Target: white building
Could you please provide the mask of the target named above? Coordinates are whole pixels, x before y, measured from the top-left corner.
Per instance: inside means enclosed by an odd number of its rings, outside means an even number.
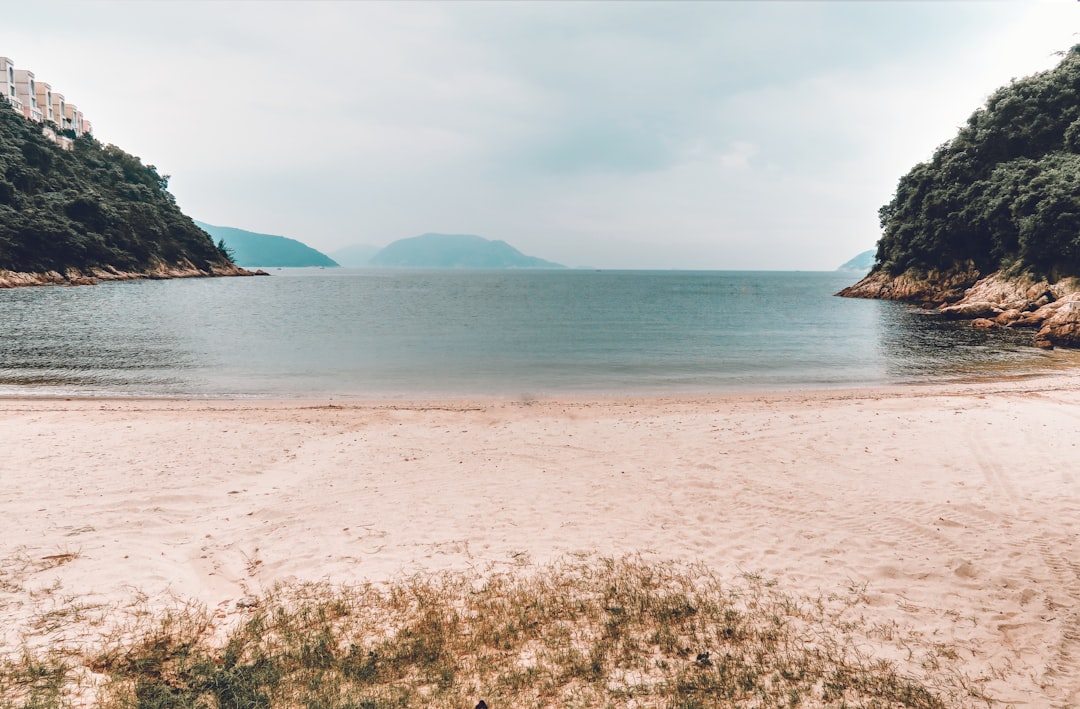
[[[6,57],[0,57],[0,91],[7,99],[11,104],[12,108],[21,114],[23,113],[23,106],[16,93],[14,61]]]
[[[66,109],[66,104],[64,95],[53,91],[51,98],[52,120],[56,123],[59,128],[64,129],[64,125]]]
[[[45,121],[56,123],[53,109],[52,90],[50,84],[39,81],[35,85],[35,96],[37,105],[42,114]]]
[[[14,74],[16,90],[16,94],[23,105],[23,115],[30,120],[37,122],[43,122],[43,115],[37,104],[35,75],[31,70],[15,69]]]
[[[15,68],[14,63],[10,58],[0,56],[0,94],[7,98],[13,109],[28,119],[40,123],[51,123],[62,131],[69,130],[73,131],[76,137],[91,133],[91,124],[75,106],[66,102],[64,95],[53,91],[51,85],[42,81],[38,81],[32,71]],[[46,135],[64,147],[70,149],[72,141],[68,138],[57,134],[54,128],[47,125],[42,128]]]
[[[83,124],[83,115],[74,104],[67,103],[65,107],[65,123],[62,128],[73,130],[77,136],[83,135],[85,131]]]

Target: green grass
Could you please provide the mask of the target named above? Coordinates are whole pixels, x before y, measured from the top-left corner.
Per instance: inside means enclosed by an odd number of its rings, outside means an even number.
[[[992,703],[956,669],[957,651],[863,619],[864,595],[859,587],[829,598],[792,595],[751,574],[729,586],[702,566],[646,562],[630,559],[560,563],[536,569],[482,574],[443,573],[407,578],[389,584],[340,587],[318,583],[283,587],[261,597],[241,622],[222,630],[207,610],[187,605],[141,617],[82,655],[27,652],[0,665],[0,708],[87,705],[111,708],[252,708],[387,709],[394,707],[470,708],[483,698],[491,709],[539,707],[650,707],[680,709],[703,707],[926,707],[986,706]],[[883,658],[901,655],[902,666]]]

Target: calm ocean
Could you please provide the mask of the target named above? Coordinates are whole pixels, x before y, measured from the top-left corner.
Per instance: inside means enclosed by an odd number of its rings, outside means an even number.
[[[802,272],[415,271],[340,269],[281,269],[268,278],[232,278],[108,283],[90,287],[44,287],[0,291],[0,395],[85,395],[247,397],[312,397],[539,396],[564,393],[595,394],[701,393],[753,389],[835,387],[1041,371],[1060,364],[1062,355],[1027,348],[1030,333],[979,332],[965,325],[935,321],[897,303],[836,298],[831,294],[858,279],[853,274]]]

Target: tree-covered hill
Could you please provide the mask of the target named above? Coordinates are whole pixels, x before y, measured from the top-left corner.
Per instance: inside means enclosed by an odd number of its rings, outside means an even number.
[[[876,268],[889,274],[950,268],[958,264],[970,265],[981,274],[1017,265],[1054,280],[1067,275],[1080,275],[1080,44],[1068,51],[1056,68],[1012,83],[996,91],[951,140],[938,148],[929,162],[919,164],[900,179],[894,198],[879,211],[883,234],[878,244]]]
[[[929,162],[919,164],[900,179],[894,198],[879,211],[883,233],[878,243],[874,268],[862,281],[840,292],[844,296],[909,300],[936,307],[941,316],[969,320],[979,328],[1034,328],[1033,345],[1080,347],[1080,48],[1079,44],[1066,53],[1056,68],[1014,82],[991,95],[984,107],[976,111],[953,139],[938,148]]]
[[[104,146],[88,135],[75,139],[72,150],[66,150],[42,135],[40,124],[33,123],[12,111],[6,101],[0,97],[0,270],[31,273],[79,271],[85,273],[105,270],[164,275],[171,270],[225,274],[240,272],[220,247],[180,211],[167,188],[168,177],[160,175],[154,167],[112,145]]]

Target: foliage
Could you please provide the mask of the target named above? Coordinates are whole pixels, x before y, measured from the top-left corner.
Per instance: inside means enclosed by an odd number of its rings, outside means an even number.
[[[42,135],[40,126],[19,115],[0,97],[0,269],[33,272],[111,266],[123,270],[136,270],[157,265],[184,265],[185,260],[201,269],[230,265],[226,254],[178,208],[172,195],[166,191],[169,176],[159,175],[156,168],[112,145],[103,145],[88,135],[75,139],[72,150],[66,150]]]
[[[879,211],[883,234],[876,253],[877,267],[889,273],[947,268],[959,263],[971,263],[983,273],[1016,263],[1047,276],[1080,275],[1080,44],[1068,51],[1056,68],[1012,83],[996,91],[952,140],[939,147],[929,162],[919,164],[901,178],[892,201]]]

